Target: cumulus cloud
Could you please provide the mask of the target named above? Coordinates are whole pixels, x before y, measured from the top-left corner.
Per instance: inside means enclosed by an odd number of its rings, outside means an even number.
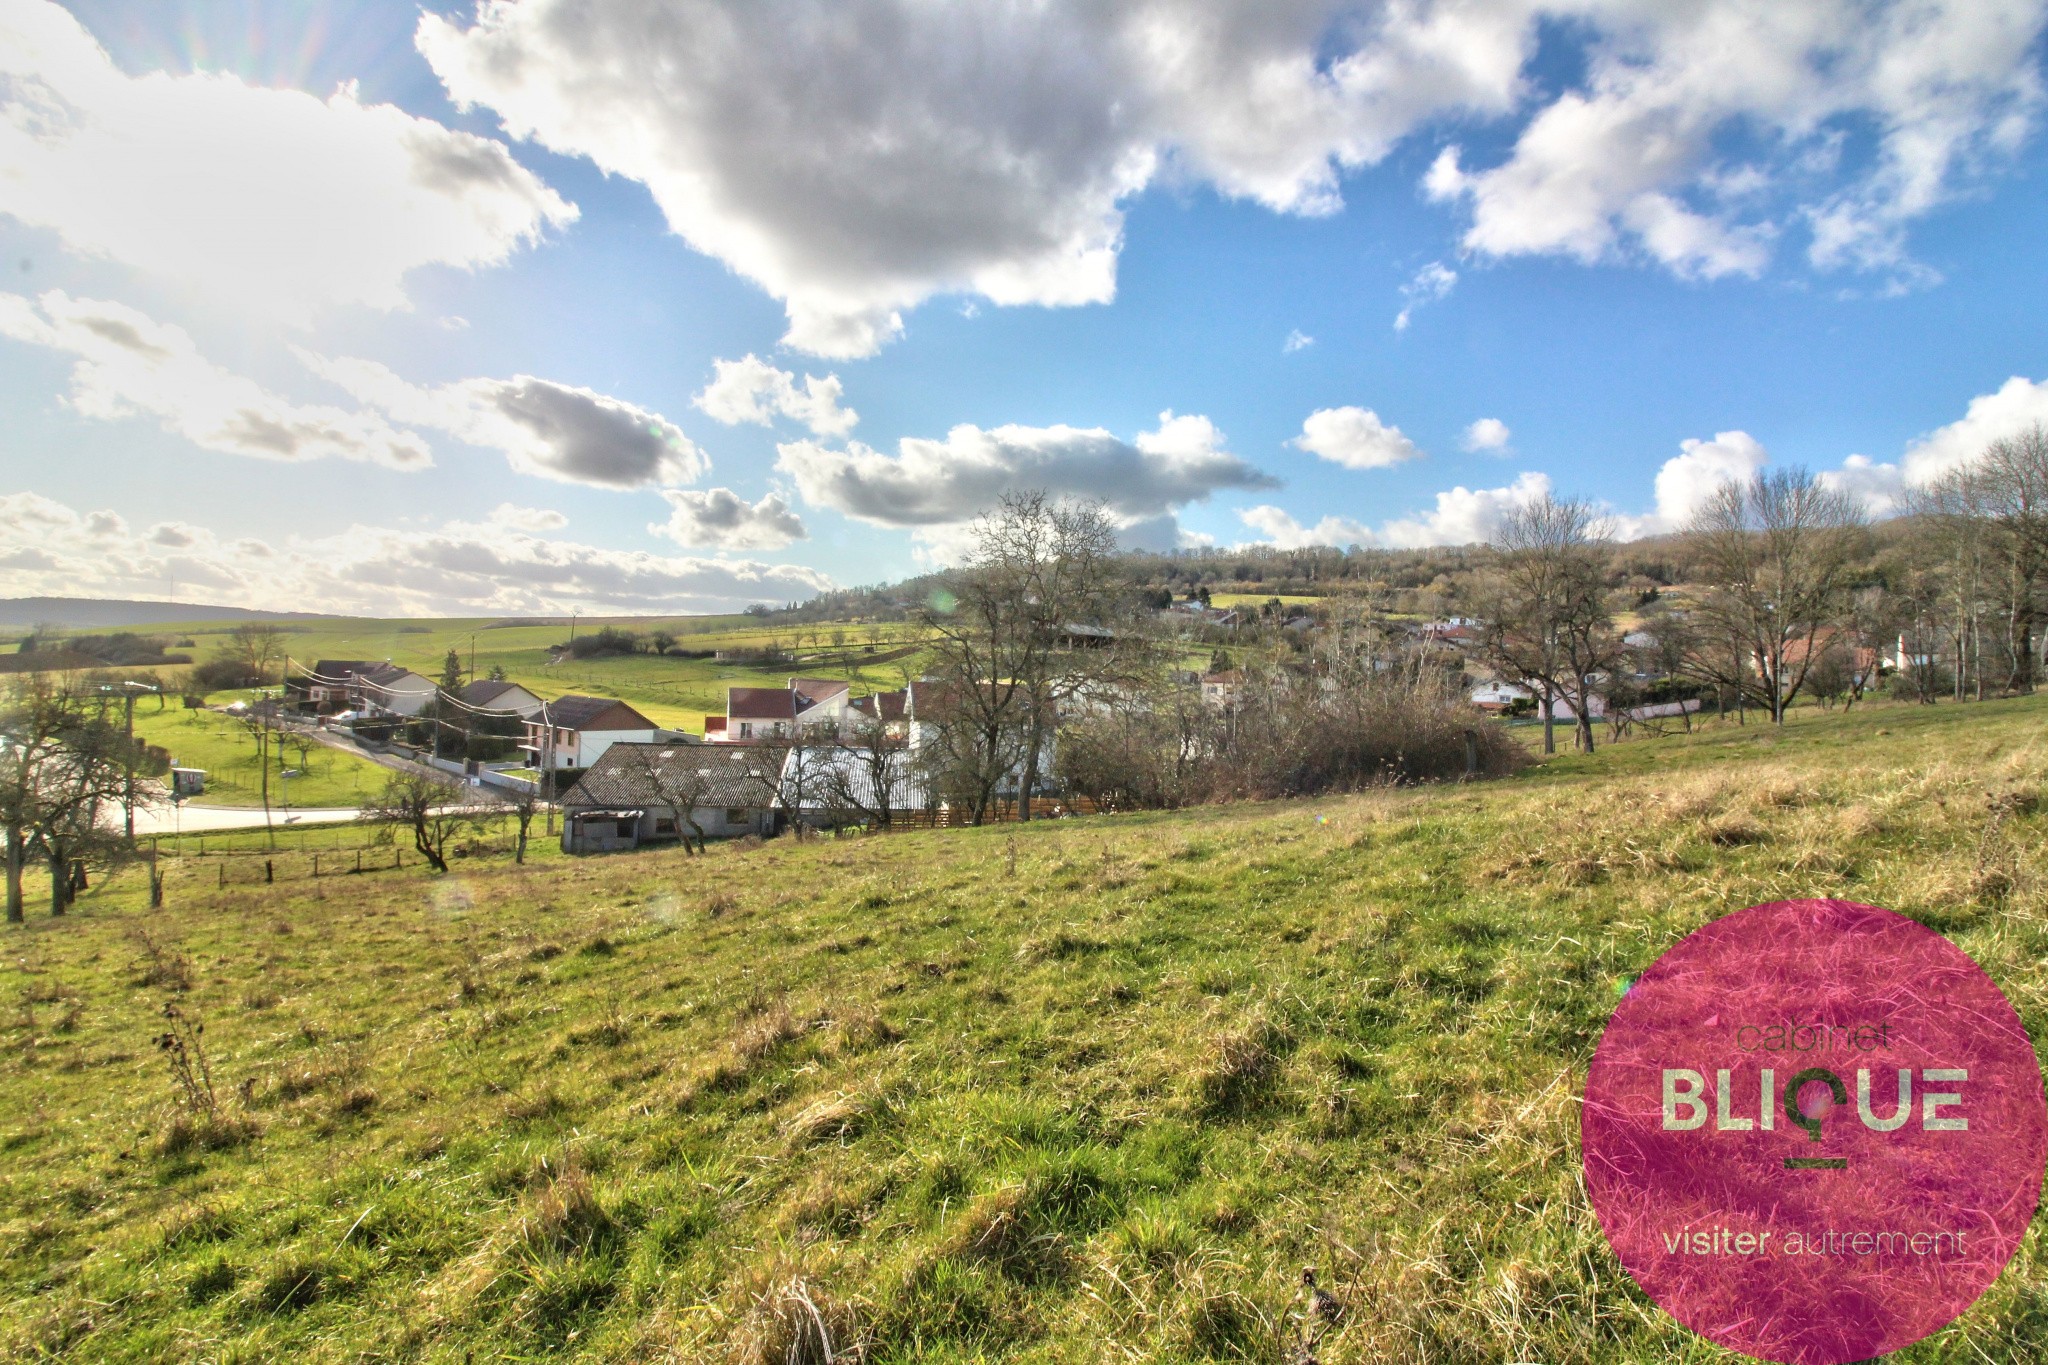
[[[1870,516],[1882,517],[1899,510],[1906,494],[1906,479],[1898,464],[1875,462],[1865,455],[1851,454],[1838,469],[1823,471],[1816,476],[1821,485],[1847,493],[1857,501]]]
[[[498,505],[491,513],[489,519],[492,524],[530,532],[542,532],[562,528],[567,522],[566,516],[556,510],[526,507],[506,502]]]
[[[1161,413],[1159,426],[1127,442],[1100,428],[1003,426],[988,430],[966,424],[954,427],[943,440],[904,437],[893,457],[854,441],[840,450],[803,440],[780,445],[777,467],[793,479],[804,500],[879,526],[917,528],[927,541],[936,540],[939,528],[966,523],[1012,489],[1043,489],[1056,495],[1098,500],[1126,527],[1166,516],[1219,490],[1273,487],[1277,482],[1225,449],[1224,437],[1205,416]]]
[[[654,9],[626,0],[529,0],[481,6],[473,24],[424,15],[416,42],[455,100],[495,109],[508,132],[647,184],[674,231],[786,303],[790,345],[836,357],[870,353],[901,329],[901,311],[939,292],[968,291],[1000,304],[1080,305],[1113,297],[1124,200],[1168,172],[1287,213],[1334,212],[1341,169],[1377,160],[1417,122],[1446,109],[1508,110],[1534,30],[1522,20],[1493,21],[1459,6],[1402,6],[1367,15],[1348,4],[1169,3],[1105,6],[1066,0],[1034,6],[935,6],[903,0],[765,7],[742,0],[706,0]]]
[[[693,405],[724,425],[747,423],[769,426],[778,414],[803,423],[815,435],[831,438],[846,436],[858,422],[857,411],[840,406],[844,388],[836,375],[806,375],[800,388],[793,373],[779,369],[750,353],[738,361],[714,360],[714,379],[692,399]]]
[[[1288,443],[1333,463],[1357,470],[1385,468],[1419,456],[1421,452],[1397,427],[1384,423],[1372,410],[1353,406],[1316,410],[1304,422],[1302,434]]]
[[[1907,284],[1928,274],[1905,260],[1904,225],[1954,194],[1960,172],[2015,153],[2032,124],[2043,96],[2034,58],[2044,10],[2037,3],[1940,0],[1875,5],[1846,0],[1794,5],[1708,4],[1598,7],[1587,13],[1586,80],[1543,104],[1520,131],[1505,161],[1488,169],[1468,170],[1456,145],[1443,150],[1424,181],[1431,196],[1470,208],[1464,247],[1487,256],[1556,252],[1591,262],[1633,250],[1687,277],[1754,276],[1766,268],[1774,237],[1790,222],[1810,228],[1809,258],[1815,266],[1881,269]],[[1831,174],[1845,129],[1867,128],[1876,145],[1868,167]],[[1745,153],[1730,153],[1726,133],[1744,132]]]
[[[287,538],[275,546],[245,540],[225,543],[204,527],[174,526],[172,536],[159,540],[160,527],[111,545],[91,531],[89,517],[35,494],[0,495],[0,560],[24,555],[11,580],[21,593],[157,598],[199,590],[222,604],[274,608],[318,602],[323,609],[381,616],[558,613],[577,605],[587,610],[627,612],[715,612],[806,598],[834,586],[829,577],[808,568],[740,559],[667,556],[552,540],[496,523],[450,522],[427,530],[355,525],[330,536]]]
[[[1433,261],[1426,265],[1408,282],[1400,290],[1404,303],[1393,324],[1396,331],[1405,331],[1409,325],[1414,311],[1417,307],[1444,298],[1454,288],[1458,279],[1457,272]]]
[[[1315,338],[1306,334],[1299,329],[1292,329],[1284,340],[1282,350],[1283,354],[1291,354],[1315,345]]]
[[[1294,549],[1316,546],[1348,547],[1352,545],[1371,545],[1375,543],[1372,529],[1354,519],[1327,515],[1312,525],[1304,526],[1290,514],[1275,505],[1263,504],[1238,511],[1240,521],[1263,534],[1263,541],[1283,549]]]
[[[695,481],[709,468],[708,460],[686,434],[659,414],[591,390],[526,375],[506,379],[472,378],[436,387],[412,385],[381,364],[363,359],[329,358],[298,349],[299,359],[316,373],[397,422],[442,431],[467,443],[504,452],[514,470],[559,481],[622,489]]]
[[[1391,519],[1374,528],[1352,518],[1331,515],[1307,527],[1279,507],[1264,504],[1237,513],[1244,524],[1264,533],[1264,542],[1287,548],[1321,545],[1347,546],[1353,544],[1386,548],[1415,548],[1483,542],[1491,537],[1505,514],[1538,500],[1552,490],[1550,478],[1539,472],[1524,472],[1506,487],[1475,490],[1460,486],[1436,494],[1433,508],[1405,517]]]
[[[404,305],[403,276],[420,265],[489,266],[575,217],[577,211],[516,162],[502,144],[382,105],[363,105],[349,86],[324,101],[301,91],[253,86],[228,73],[125,75],[67,10],[43,0],[17,0],[0,13],[0,208],[25,223],[56,231],[73,252],[119,261],[209,299],[299,318],[323,304]]]
[[[1680,453],[1664,462],[1655,478],[1654,511],[1640,515],[1621,515],[1613,518],[1615,533],[1621,540],[1678,532],[1724,483],[1747,483],[1770,462],[1764,446],[1747,432],[1736,430],[1717,433],[1711,440],[1689,439],[1680,442]]]
[[[0,293],[0,334],[76,357],[65,402],[81,415],[102,421],[146,416],[204,449],[287,462],[337,457],[414,471],[432,464],[430,449],[417,435],[396,430],[378,414],[294,403],[204,359],[187,333],[118,303],[73,298],[58,290],[34,299]]]
[[[2048,425],[2048,379],[2033,381],[2014,375],[1993,393],[1972,397],[1962,418],[1931,433],[1910,445],[1903,456],[1904,474],[1909,483],[1924,485],[1945,472],[1972,463],[1992,441],[2015,435],[2037,423]]]
[[[2034,61],[2042,12],[2031,0],[1818,0],[1790,6],[1727,0],[1652,6],[1629,0],[1300,0],[1141,0],[1133,4],[931,5],[919,0],[803,0],[787,5],[705,0],[651,7],[637,0],[490,0],[469,20],[423,15],[415,41],[455,101],[493,109],[508,133],[645,183],[675,232],[784,302],[790,345],[827,356],[867,355],[901,331],[903,311],[938,293],[970,293],[1000,304],[1076,305],[1113,297],[1127,200],[1155,183],[1197,184],[1289,214],[1327,214],[1340,209],[1342,176],[1454,117],[1512,142],[1500,164],[1466,167],[1460,147],[1447,148],[1425,181],[1429,193],[1470,210],[1464,246],[1484,256],[1556,251],[1588,260],[1639,253],[1689,277],[1757,274],[1788,227],[1807,233],[1812,262],[1905,274],[1903,226],[1954,193],[1966,169],[2008,162],[2032,126],[2041,96]],[[1545,31],[1569,46],[1583,75],[1561,88],[1528,74]],[[1870,157],[1831,166],[1822,154],[1848,136],[1870,140]]]
[[[1476,420],[1466,428],[1461,441],[1462,446],[1467,452],[1507,453],[1511,436],[1510,428],[1498,419],[1489,417]]]
[[[773,550],[807,538],[806,528],[781,495],[772,493],[751,504],[728,488],[718,487],[706,491],[662,490],[673,510],[667,522],[650,526],[650,530],[685,546],[723,550]]]

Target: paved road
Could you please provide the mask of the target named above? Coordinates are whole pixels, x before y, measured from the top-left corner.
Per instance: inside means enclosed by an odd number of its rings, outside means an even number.
[[[188,802],[180,812],[167,805],[136,809],[135,826],[138,837],[222,830],[265,828],[265,814],[261,809],[212,807]],[[352,821],[359,815],[355,808],[317,808],[313,809],[273,810],[270,822],[278,829],[289,829],[302,825]],[[115,810],[115,821],[120,822],[120,812]]]

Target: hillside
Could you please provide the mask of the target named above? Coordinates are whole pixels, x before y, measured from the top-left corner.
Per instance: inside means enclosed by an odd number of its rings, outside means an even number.
[[[1888,905],[1949,934],[1999,980],[2037,1038],[2048,1028],[2047,698],[1960,707],[1887,707],[1617,746],[1491,785],[996,828],[514,865],[483,851],[440,880],[412,870],[216,889],[218,858],[185,860],[171,872],[167,911],[147,913],[134,873],[86,893],[75,916],[6,930],[0,985],[11,1005],[0,1079],[0,1357],[91,1360],[823,1360],[789,1345],[821,1324],[877,1361],[1285,1359],[1301,1266],[1316,1265],[1347,1309],[1318,1351],[1323,1362],[1731,1361],[1669,1325],[1618,1269],[1583,1201],[1574,1095],[1618,986],[1699,923],[1759,900],[1828,894]],[[2048,1263],[2038,1226],[2005,1277],[1960,1323],[1896,1361],[2031,1360],[2048,1334]],[[161,1035],[166,1003],[203,1022],[219,1123],[180,1117]]]
[[[268,611],[226,606],[147,600],[56,597],[0,598],[0,629],[25,629],[46,622],[80,630],[190,622],[291,621],[334,619],[331,614],[300,611]]]

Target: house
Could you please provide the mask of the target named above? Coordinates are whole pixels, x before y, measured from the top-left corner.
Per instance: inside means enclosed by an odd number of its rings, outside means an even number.
[[[1246,679],[1242,670],[1231,669],[1205,675],[1201,680],[1202,695],[1205,703],[1217,709],[1228,710],[1238,705],[1242,700]]]
[[[795,730],[797,709],[794,694],[786,688],[733,687],[728,689],[728,707],[724,725],[715,732],[707,721],[706,741],[747,742],[792,735]]]
[[[1495,712],[1504,711],[1519,702],[1533,699],[1533,694],[1526,688],[1508,682],[1494,681],[1475,687],[1469,694],[1470,703],[1482,711]]]
[[[909,695],[908,688],[872,694],[851,700],[848,705],[852,725],[857,727],[879,721],[887,738],[898,740],[908,740],[910,725],[908,713]]]
[[[729,687],[727,715],[706,717],[704,739],[714,743],[746,743],[801,734],[812,737],[846,738],[862,712],[850,696],[850,687],[845,681],[792,677],[785,688]]]
[[[672,844],[699,831],[708,839],[773,834],[779,817],[774,805],[775,775],[761,771],[759,754],[745,748],[723,749],[705,745],[614,740],[563,796],[562,851],[573,854],[628,850],[648,845]],[[692,772],[669,771],[686,765]],[[687,809],[678,807],[682,799],[690,800]]]
[[[532,719],[544,705],[542,699],[519,684],[504,680],[483,679],[471,682],[454,695],[465,705],[479,710],[517,715],[523,719]]]
[[[287,693],[303,693],[303,703],[321,714],[346,708],[376,714],[409,717],[419,716],[433,700],[438,690],[433,680],[387,661],[317,660],[303,678],[287,681]]]
[[[534,766],[548,772],[592,768],[612,745],[623,742],[652,743],[661,737],[655,724],[621,700],[571,695],[544,702],[538,713],[526,722],[527,741],[519,747],[532,753]]]

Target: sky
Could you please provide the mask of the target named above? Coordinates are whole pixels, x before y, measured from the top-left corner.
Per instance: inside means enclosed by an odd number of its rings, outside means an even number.
[[[1854,492],[1877,517],[1996,438],[2048,418],[2048,158],[2042,134],[2048,0],[1399,0],[1046,0],[948,5],[925,0],[518,0],[322,3],[299,0],[0,0],[0,596],[134,597],[378,615],[700,612],[782,602],[956,562],[975,516],[1012,488],[1104,501],[1130,547],[1460,544],[1484,539],[1509,509],[1545,494],[1593,499],[1624,538],[1676,530],[1720,482],[1798,464]]]

